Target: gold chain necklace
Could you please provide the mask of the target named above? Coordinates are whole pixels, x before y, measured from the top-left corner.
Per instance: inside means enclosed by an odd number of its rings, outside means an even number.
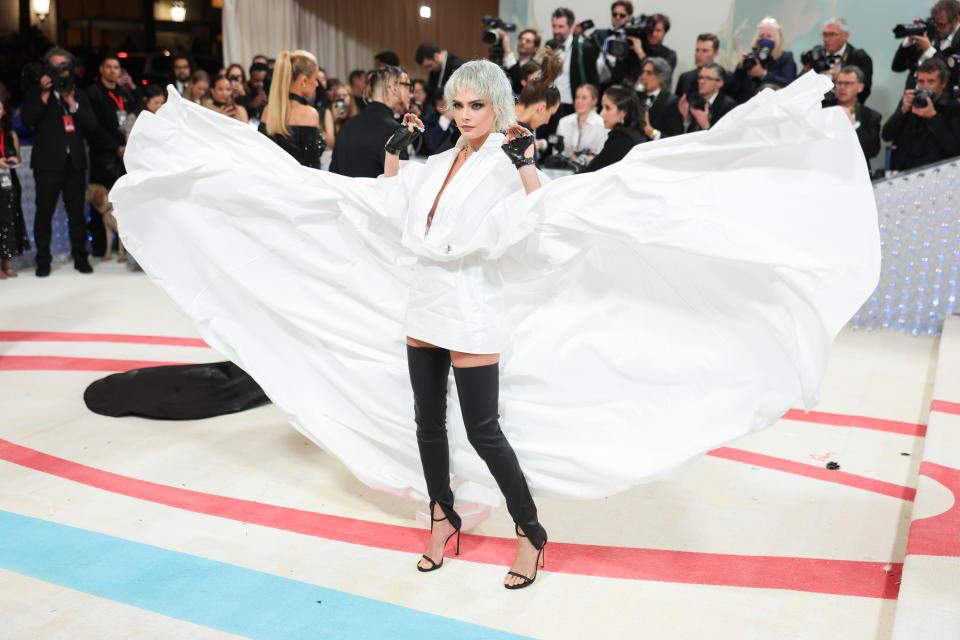
[[[467,153],[468,149],[473,151],[474,152],[478,152],[480,147],[475,148],[467,142],[464,146],[462,151],[464,159],[465,161],[467,158]]]

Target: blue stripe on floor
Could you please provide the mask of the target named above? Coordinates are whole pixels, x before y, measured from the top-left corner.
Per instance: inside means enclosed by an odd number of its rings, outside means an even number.
[[[233,634],[258,639],[362,639],[421,640],[425,637],[494,639],[522,637],[473,624],[224,563],[0,510],[0,567],[50,583]]]

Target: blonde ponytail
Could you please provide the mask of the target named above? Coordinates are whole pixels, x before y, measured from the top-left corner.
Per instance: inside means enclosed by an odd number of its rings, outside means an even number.
[[[277,57],[273,73],[273,78],[270,91],[266,124],[267,135],[273,135],[279,133],[284,136],[290,136],[290,131],[287,122],[291,107],[289,95],[291,85],[301,75],[313,76],[318,67],[317,59],[310,52],[298,50],[293,52],[283,51]]]

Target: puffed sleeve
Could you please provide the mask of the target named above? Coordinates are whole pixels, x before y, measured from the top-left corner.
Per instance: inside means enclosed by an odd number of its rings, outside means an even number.
[[[400,162],[400,168],[397,175],[392,177],[378,176],[377,182],[383,195],[383,216],[387,219],[398,229],[402,230],[406,219],[406,215],[415,197],[415,193],[423,179],[425,172],[424,164],[413,160]]]

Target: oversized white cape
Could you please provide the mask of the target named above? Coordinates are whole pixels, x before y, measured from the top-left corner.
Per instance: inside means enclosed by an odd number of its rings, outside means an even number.
[[[808,74],[780,92],[767,91],[727,115],[711,130],[636,146],[623,161],[596,173],[561,178],[522,198],[512,211],[529,231],[498,258],[505,282],[507,344],[501,359],[501,423],[535,494],[599,498],[660,477],[716,446],[771,424],[796,402],[814,403],[833,338],[876,285],[880,260],[876,210],[862,150],[842,110],[819,108],[828,80]],[[236,121],[184,101],[174,92],[158,114],[139,117],[126,150],[127,174],[111,191],[124,244],[151,277],[192,320],[203,339],[252,375],[298,430],[336,457],[369,487],[412,498],[424,498],[402,328],[413,255],[401,245],[395,209],[386,199],[394,180],[353,179],[305,168],[268,139]],[[458,500],[498,506],[503,497],[465,435],[452,382],[449,415],[453,483]]]

